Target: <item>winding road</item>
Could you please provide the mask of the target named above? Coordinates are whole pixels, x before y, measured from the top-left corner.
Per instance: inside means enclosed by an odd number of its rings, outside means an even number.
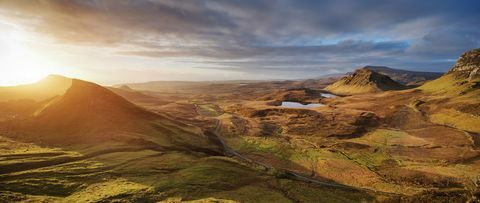
[[[288,178],[305,182],[330,187],[347,189],[356,190],[366,190],[362,189],[345,185],[335,183],[320,181],[297,173],[289,170],[283,169],[277,169],[273,167],[260,162],[249,158],[237,152],[225,143],[219,134],[222,125],[221,121],[217,119],[215,129],[208,134],[215,136],[214,139],[220,143],[227,154],[234,157],[253,165],[259,166],[268,170],[272,170],[283,171]]]

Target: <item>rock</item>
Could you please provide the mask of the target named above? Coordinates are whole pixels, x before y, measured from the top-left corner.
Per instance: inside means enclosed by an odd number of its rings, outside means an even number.
[[[474,49],[463,53],[456,63],[448,73],[449,74],[454,74],[457,79],[467,79],[472,80],[480,77],[480,49]]]

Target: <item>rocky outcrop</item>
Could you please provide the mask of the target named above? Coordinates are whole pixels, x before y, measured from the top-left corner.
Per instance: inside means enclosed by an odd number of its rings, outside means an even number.
[[[448,73],[449,74],[453,74],[459,79],[467,79],[471,80],[475,79],[480,78],[480,49],[475,49],[466,52],[463,54],[461,56],[453,67]]]

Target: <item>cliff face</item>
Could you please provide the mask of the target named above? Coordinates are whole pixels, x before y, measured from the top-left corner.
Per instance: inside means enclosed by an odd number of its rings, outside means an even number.
[[[448,73],[449,74],[453,74],[459,79],[467,79],[472,80],[476,79],[480,77],[480,49],[476,49],[465,52],[459,59],[458,59],[456,63]]]

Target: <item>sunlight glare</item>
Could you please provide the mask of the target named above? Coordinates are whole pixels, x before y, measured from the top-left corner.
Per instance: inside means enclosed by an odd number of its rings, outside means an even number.
[[[22,35],[14,35],[8,34],[0,37],[0,86],[11,85],[15,85],[34,82],[39,80],[51,73],[51,70],[48,69],[47,63],[43,60],[39,54],[27,46],[27,44],[21,39]]]

